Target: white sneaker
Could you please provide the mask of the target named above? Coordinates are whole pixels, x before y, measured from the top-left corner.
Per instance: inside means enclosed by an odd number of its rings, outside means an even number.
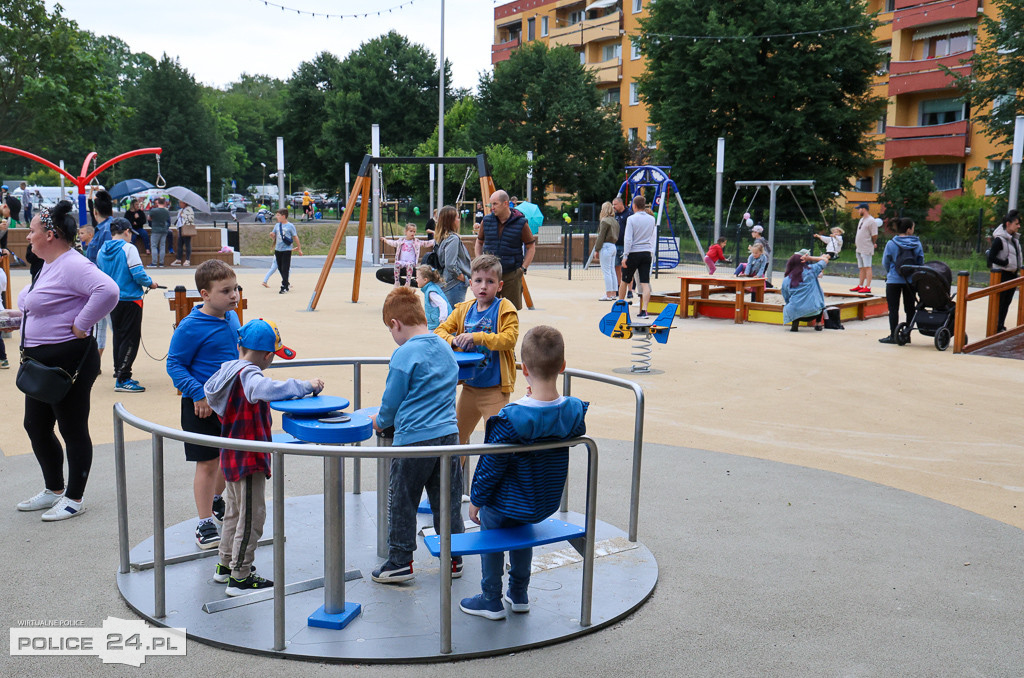
[[[84,513],[86,509],[83,502],[76,502],[62,495],[55,505],[42,515],[42,520],[48,522],[64,520]]]
[[[22,511],[34,511],[51,508],[62,498],[63,494],[56,494],[47,489],[45,489],[33,497],[17,504],[17,510]]]

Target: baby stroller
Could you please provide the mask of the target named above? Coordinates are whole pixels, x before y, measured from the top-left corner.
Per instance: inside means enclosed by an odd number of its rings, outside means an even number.
[[[955,302],[951,296],[952,274],[951,270],[944,262],[935,261],[917,265],[908,265],[901,267],[900,273],[912,288],[915,296],[915,306],[913,316],[907,321],[896,326],[896,341],[898,345],[906,345],[910,340],[910,332],[916,328],[924,335],[934,337],[935,348],[940,351],[945,351],[950,343],[954,321]]]

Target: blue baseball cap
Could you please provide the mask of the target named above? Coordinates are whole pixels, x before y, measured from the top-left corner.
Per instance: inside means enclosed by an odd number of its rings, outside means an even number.
[[[251,320],[239,329],[239,345],[250,350],[263,351],[271,351],[282,358],[288,360],[295,358],[296,354],[293,350],[283,345],[278,327],[272,322],[261,318]]]

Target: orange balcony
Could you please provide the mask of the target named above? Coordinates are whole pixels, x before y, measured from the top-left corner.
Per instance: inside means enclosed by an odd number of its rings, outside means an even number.
[[[979,12],[979,0],[943,0],[939,2],[930,2],[919,0],[896,0],[896,9],[894,14],[892,26],[892,30],[904,30],[926,25],[935,24],[958,20],[976,18]]]
[[[604,61],[585,65],[586,69],[594,73],[596,78],[596,84],[600,85],[613,84],[618,84],[622,76],[621,59],[617,57]]]
[[[579,47],[596,41],[620,38],[621,16],[618,12],[607,16],[594,19],[588,19],[573,25],[552,29],[549,34],[549,47],[564,46],[570,46]]]
[[[966,157],[969,144],[970,122],[966,120],[946,124],[925,126],[890,126],[886,128],[885,160],[929,156]]]
[[[969,63],[960,63],[970,59],[975,54],[973,50],[939,58],[913,61],[894,62],[890,63],[889,96],[919,92],[950,89],[954,79],[939,68],[941,66],[949,67],[957,75],[970,75],[972,67]]]
[[[521,38],[517,38],[513,40],[498,44],[492,45],[492,65],[510,58],[512,52],[521,45]]]

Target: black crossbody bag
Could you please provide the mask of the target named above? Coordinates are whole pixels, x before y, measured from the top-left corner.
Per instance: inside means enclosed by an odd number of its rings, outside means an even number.
[[[76,380],[90,353],[94,339],[92,335],[73,376],[61,367],[48,366],[32,358],[25,355],[25,334],[28,313],[25,312],[22,319],[20,349],[20,364],[16,379],[16,387],[28,396],[50,405],[55,405],[65,398]]]

